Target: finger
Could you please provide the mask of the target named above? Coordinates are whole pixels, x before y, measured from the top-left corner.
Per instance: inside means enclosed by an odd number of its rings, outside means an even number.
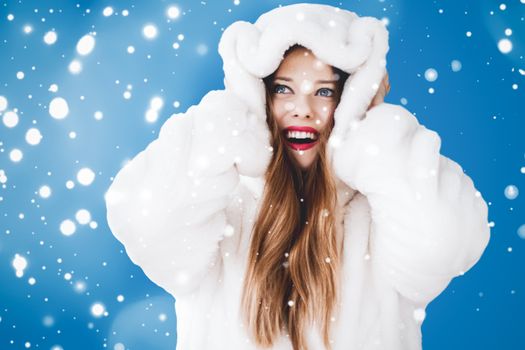
[[[384,86],[384,96],[385,96],[389,93],[390,89],[390,85],[388,72],[386,72],[384,77],[382,81],[382,85]]]
[[[386,88],[383,82],[382,82],[378,89],[376,94],[372,100],[367,110],[371,109],[371,108],[384,102],[384,97],[386,94]]]
[[[379,93],[375,95],[367,109],[368,110],[369,110],[379,104],[383,102],[383,101],[380,94]]]

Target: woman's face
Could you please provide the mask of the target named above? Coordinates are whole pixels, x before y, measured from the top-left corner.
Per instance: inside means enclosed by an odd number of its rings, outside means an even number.
[[[293,159],[301,169],[306,170],[314,163],[319,151],[319,140],[321,132],[328,132],[332,124],[334,111],[338,102],[340,93],[337,89],[337,81],[331,66],[319,61],[310,50],[303,48],[297,48],[289,53],[283,60],[276,72],[270,87],[271,98],[270,109],[285,143],[285,147],[289,148]]]

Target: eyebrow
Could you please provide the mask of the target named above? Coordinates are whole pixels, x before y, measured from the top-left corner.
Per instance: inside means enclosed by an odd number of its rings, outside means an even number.
[[[327,84],[331,83],[336,84],[337,82],[337,80],[318,80],[314,82],[320,84]],[[275,77],[274,80],[278,80],[289,81],[289,82],[293,81],[293,79],[285,77]]]

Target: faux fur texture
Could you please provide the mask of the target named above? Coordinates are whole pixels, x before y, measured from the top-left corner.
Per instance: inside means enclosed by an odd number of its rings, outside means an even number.
[[[261,118],[265,118],[264,104],[265,100],[264,87],[260,78],[268,76],[277,69],[287,48],[295,44],[300,44],[310,49],[320,60],[351,74],[344,87],[343,95],[335,113],[336,125],[331,138],[339,140],[347,129],[350,121],[362,119],[386,72],[386,55],[388,51],[388,33],[381,21],[371,17],[358,17],[355,13],[326,5],[304,4],[297,4],[274,9],[264,14],[253,24],[241,21],[235,22],[224,31],[219,44],[219,52],[224,62],[225,88],[232,91],[250,106],[251,110]]]
[[[416,117],[402,107],[385,103],[365,112],[385,73],[388,33],[379,19],[360,17],[351,12],[324,5],[299,4],[278,8],[262,15],[255,23],[236,22],[226,29],[219,44],[219,51],[224,61],[225,91],[212,91],[185,113],[173,115],[163,124],[158,138],[129,162],[117,175],[106,196],[108,223],[114,235],[123,243],[130,258],[154,282],[176,297],[178,350],[232,349],[256,350],[240,320],[239,302],[251,232],[257,212],[264,181],[262,177],[270,159],[269,132],[265,122],[264,89],[261,79],[276,70],[288,46],[298,43],[310,49],[322,60],[351,74],[345,85],[341,101],[335,113],[336,124],[329,141],[330,160],[337,177],[339,204],[337,215],[338,233],[345,236],[342,300],[334,319],[331,336],[334,350],[374,349],[405,350],[421,349],[421,317],[427,304],[444,290],[453,277],[464,273],[478,261],[489,240],[488,207],[471,181],[456,162],[440,155],[440,137],[417,122]],[[314,327],[307,336],[310,349],[322,349],[319,335]],[[292,350],[288,339],[284,334],[272,349]]]

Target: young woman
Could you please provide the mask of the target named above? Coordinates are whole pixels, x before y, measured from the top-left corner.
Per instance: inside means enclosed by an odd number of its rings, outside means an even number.
[[[426,305],[446,288],[451,279],[466,272],[478,261],[488,242],[487,206],[459,165],[439,153],[440,137],[420,125],[415,117],[402,107],[381,102],[389,87],[386,72],[387,33],[381,22],[372,18],[358,18],[354,13],[324,5],[301,4],[277,8],[261,16],[255,23],[235,22],[224,33],[219,46],[225,69],[225,90],[209,92],[199,104],[166,120],[158,137],[119,172],[107,194],[108,223],[115,236],[123,243],[131,260],[140,266],[148,277],[176,298],[178,349],[346,349],[421,349],[421,326]]]

